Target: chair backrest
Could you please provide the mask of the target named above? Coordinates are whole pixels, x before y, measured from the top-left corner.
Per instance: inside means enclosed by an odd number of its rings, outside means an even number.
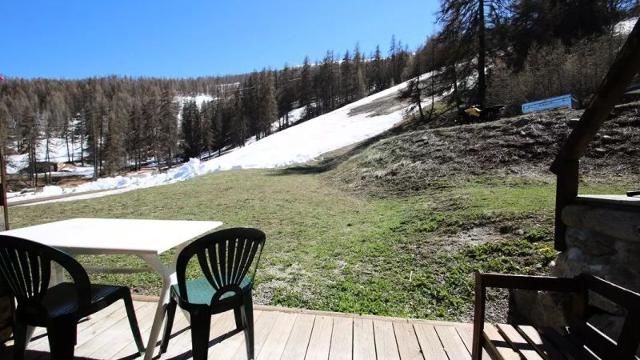
[[[67,271],[75,283],[79,309],[89,305],[90,301],[90,284],[88,276],[85,270],[75,259],[61,251],[39,243],[28,240],[10,236],[0,235],[0,274],[4,279],[12,295],[17,299],[18,309],[34,314],[40,314],[43,310],[42,301],[48,290],[51,276],[51,263],[57,263]]]
[[[583,295],[574,315],[568,322],[572,333],[581,339],[584,343],[593,353],[602,358],[621,359],[634,359],[640,343],[640,294],[634,292],[590,274],[582,274],[577,277],[583,284]],[[589,304],[589,298],[593,293],[617,305],[626,311],[626,316],[620,334],[616,340],[611,339],[593,325],[587,322],[595,310],[600,310]]]
[[[231,228],[204,235],[184,248],[177,258],[176,269],[179,291],[184,301],[188,302],[188,296],[186,282],[186,271],[189,261],[196,256],[202,272],[209,283],[215,291],[210,302],[210,307],[219,301],[221,296],[231,293],[235,296],[240,296],[241,290],[240,285],[250,271],[251,284],[253,282],[266,237],[261,230],[249,228]]]

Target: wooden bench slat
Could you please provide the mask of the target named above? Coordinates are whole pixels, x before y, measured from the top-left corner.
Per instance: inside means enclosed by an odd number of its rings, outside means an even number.
[[[520,360],[520,356],[511,346],[508,341],[504,339],[497,329],[491,324],[485,324],[483,334],[484,341],[488,352],[492,358],[496,359],[513,360]]]
[[[520,333],[529,343],[533,345],[544,358],[554,360],[562,360],[566,359],[556,347],[549,341],[543,338],[533,326],[527,325],[518,325],[516,328]]]
[[[529,360],[542,360],[543,358],[539,352],[537,351],[536,347],[529,343],[512,325],[506,324],[497,324],[498,330],[505,339],[511,344],[512,348],[519,353],[520,353],[523,358]]]
[[[567,359],[572,360],[592,359],[596,359],[595,357],[579,345],[576,344],[569,339],[565,336],[559,333],[554,329],[545,327],[545,328],[540,329],[540,334],[541,333],[543,337],[551,341],[560,351]]]
[[[587,347],[591,351],[600,357],[606,356],[618,358],[624,358],[617,347],[616,342],[600,331],[587,323],[577,323],[575,322],[571,324],[570,331],[570,336],[574,342]]]

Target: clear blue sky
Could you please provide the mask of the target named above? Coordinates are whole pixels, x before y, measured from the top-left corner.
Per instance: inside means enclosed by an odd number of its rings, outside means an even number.
[[[368,54],[378,43],[386,54],[392,34],[413,49],[433,32],[434,15],[438,7],[439,0],[280,0],[246,1],[224,0],[173,1],[157,0],[1,0],[0,5],[0,73],[10,77],[27,77],[76,78],[107,75],[186,77],[241,73],[265,67],[280,68],[286,63],[299,65],[307,54],[313,60],[322,58],[329,48],[341,54],[347,49],[352,49],[357,41]]]

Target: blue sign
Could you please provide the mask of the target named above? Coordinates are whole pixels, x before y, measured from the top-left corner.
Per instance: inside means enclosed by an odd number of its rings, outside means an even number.
[[[569,95],[565,95],[551,98],[528,103],[522,104],[522,113],[528,113],[553,109],[563,108],[567,108],[572,109],[574,104],[573,96]]]

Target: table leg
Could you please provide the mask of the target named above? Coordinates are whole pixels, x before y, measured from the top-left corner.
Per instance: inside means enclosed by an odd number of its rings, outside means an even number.
[[[169,301],[170,292],[169,291],[171,286],[175,281],[175,271],[172,266],[167,266],[162,263],[158,256],[142,255],[141,258],[152,268],[162,276],[162,281],[163,283],[151,330],[145,351],[144,358],[146,360],[152,360],[154,352],[162,327],[165,315],[166,307]]]

